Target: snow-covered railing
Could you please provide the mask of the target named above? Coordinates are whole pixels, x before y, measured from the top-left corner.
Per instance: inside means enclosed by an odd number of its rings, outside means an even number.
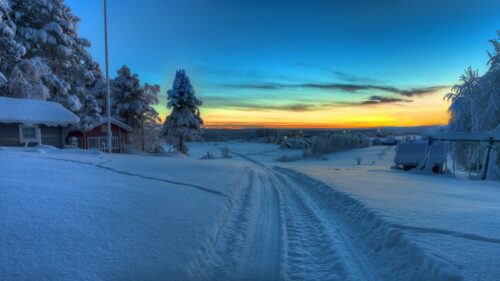
[[[489,142],[493,143],[496,142],[500,142],[500,132],[493,132],[489,133],[435,133],[423,134],[423,139],[431,140],[448,141],[468,141]]]
[[[496,167],[495,161],[498,148],[497,144],[500,143],[500,132],[487,132],[483,133],[430,133],[422,135],[422,137],[430,142],[437,141],[473,141],[487,144],[486,145],[486,151],[483,162],[484,164],[480,173],[480,179],[483,180],[490,179],[494,179],[499,176],[497,174],[498,167]]]

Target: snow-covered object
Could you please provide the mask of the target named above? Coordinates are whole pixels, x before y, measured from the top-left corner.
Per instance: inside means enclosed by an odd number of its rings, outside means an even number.
[[[185,142],[193,140],[197,140],[201,139],[202,128],[203,124],[198,107],[202,105],[202,101],[195,97],[195,92],[191,84],[189,79],[184,70],[177,70],[172,89],[167,91],[168,104],[168,108],[172,108],[172,114],[166,118],[163,130],[167,142],[173,145],[179,152],[184,153],[188,152]]]
[[[4,97],[0,97],[0,123],[18,123],[30,125],[39,124],[49,126],[61,126],[76,125],[80,120],[77,116],[58,103],[46,101],[30,99],[21,99]]]
[[[416,166],[422,162],[425,158],[428,146],[428,142],[410,142],[408,143],[400,143],[397,145],[395,159],[394,157],[394,161],[397,165],[408,166]]]

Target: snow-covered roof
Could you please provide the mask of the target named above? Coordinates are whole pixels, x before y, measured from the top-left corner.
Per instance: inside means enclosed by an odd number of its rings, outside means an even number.
[[[80,119],[73,113],[57,103],[48,101],[31,99],[20,99],[16,98],[0,97],[0,123],[18,123],[30,125],[34,125],[39,124],[49,126],[66,126],[79,123]]]
[[[111,119],[111,123],[129,132],[133,132],[133,128],[125,123],[119,120],[112,117]],[[92,129],[96,127],[100,126],[107,123],[107,118],[102,118],[101,121],[92,125],[91,128]]]

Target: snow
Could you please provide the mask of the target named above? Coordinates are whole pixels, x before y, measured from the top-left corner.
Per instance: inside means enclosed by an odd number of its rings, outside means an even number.
[[[298,160],[302,151],[280,149],[276,144],[236,143],[189,143],[191,156],[157,156],[92,154],[77,150],[61,150],[48,147],[37,147],[26,153],[18,149],[0,149],[0,280],[118,280],[122,279],[175,280],[497,280],[500,275],[497,258],[500,254],[500,186],[499,182],[467,180],[446,175],[425,175],[390,169],[395,155],[395,147],[370,147],[325,155],[322,159],[312,158]],[[223,147],[229,148],[234,157],[222,158]],[[217,157],[212,160],[200,160],[208,151]],[[285,156],[297,160],[290,162],[277,161]]]
[[[58,103],[40,100],[28,99],[23,99],[0,97],[0,123],[18,123],[32,125],[37,124],[41,124],[49,126],[65,126],[79,123],[79,118],[71,112],[66,109]]]
[[[150,157],[127,155],[42,154],[33,152],[22,152],[10,150],[0,150],[0,274],[0,280],[163,280],[167,275],[169,280],[187,280],[186,266],[203,245],[205,238],[211,233],[214,221],[220,217],[232,187],[236,185],[241,175],[238,168],[208,166],[206,162],[186,160],[186,164],[197,170],[200,177],[214,178],[211,174],[219,175],[227,168],[228,175],[200,186],[182,182],[190,177],[191,171],[179,166],[177,158]],[[147,166],[147,162],[156,169],[144,174],[136,168]],[[126,163],[137,163],[130,166]]]

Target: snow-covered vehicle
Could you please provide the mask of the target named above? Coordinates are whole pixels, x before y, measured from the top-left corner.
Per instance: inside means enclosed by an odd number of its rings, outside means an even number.
[[[424,159],[428,148],[428,142],[409,142],[407,143],[399,143],[396,148],[396,154],[394,160],[395,164],[401,167],[405,170],[409,170],[414,168],[418,166]]]

